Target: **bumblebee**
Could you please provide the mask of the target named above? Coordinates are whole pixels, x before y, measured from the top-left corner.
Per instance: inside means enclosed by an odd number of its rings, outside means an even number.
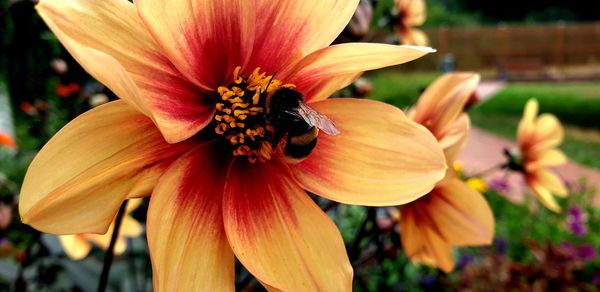
[[[303,94],[291,88],[282,87],[271,93],[267,101],[267,110],[266,119],[272,125],[275,130],[273,141],[273,146],[277,146],[282,139],[287,139],[284,148],[284,154],[293,160],[299,160],[307,157],[316,146],[319,129],[329,135],[337,135],[341,133],[336,127],[334,122],[326,116],[317,112],[303,102],[304,97]]]

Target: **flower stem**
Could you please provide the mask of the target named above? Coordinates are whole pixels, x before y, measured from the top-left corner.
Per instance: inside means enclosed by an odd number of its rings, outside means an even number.
[[[114,249],[118,236],[122,220],[125,214],[127,202],[127,200],[122,203],[116,217],[112,235],[111,236],[111,240],[108,248],[105,254],[103,268],[99,281],[98,292],[105,292],[108,282],[108,278],[110,269],[114,256]]]
[[[482,177],[494,171],[499,169],[503,169],[507,167],[509,165],[506,163],[502,163],[489,168],[472,175],[467,176],[466,179],[480,177]]]
[[[362,240],[365,236],[369,235],[370,231],[367,228],[371,222],[371,230],[376,223],[376,212],[375,208],[371,208],[367,207],[367,213],[365,219],[359,229],[356,236],[348,249],[349,257],[350,261],[352,262],[358,258],[360,254],[360,244]]]

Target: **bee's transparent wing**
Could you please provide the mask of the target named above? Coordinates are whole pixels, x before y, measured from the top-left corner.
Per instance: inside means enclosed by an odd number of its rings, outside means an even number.
[[[324,115],[319,113],[307,105],[301,102],[300,107],[298,112],[306,122],[313,126],[315,126],[324,132],[329,135],[339,135],[340,133],[335,124],[330,118]]]

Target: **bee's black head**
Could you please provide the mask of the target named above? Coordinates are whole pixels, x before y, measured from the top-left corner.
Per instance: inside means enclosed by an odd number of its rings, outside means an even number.
[[[297,109],[300,105],[303,99],[303,94],[293,89],[289,88],[280,88],[272,94],[270,102],[270,109],[273,111],[282,111],[288,109]]]

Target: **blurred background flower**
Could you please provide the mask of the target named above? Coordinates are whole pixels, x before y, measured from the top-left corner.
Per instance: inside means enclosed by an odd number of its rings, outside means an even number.
[[[395,25],[395,28],[398,34],[401,43],[407,45],[417,45],[424,46],[428,44],[428,39],[426,35],[422,30],[415,28],[424,24],[426,19],[426,4],[425,0],[395,0],[395,6],[397,11],[398,19]]]
[[[525,107],[523,117],[519,124],[518,133],[519,150],[513,154],[509,153],[510,162],[509,167],[513,170],[522,172],[529,186],[543,205],[554,211],[559,212],[561,209],[553,197],[553,194],[562,197],[568,196],[567,190],[562,181],[557,175],[550,171],[549,167],[558,166],[567,163],[567,156],[556,147],[562,143],[564,134],[562,126],[556,117],[550,114],[543,114],[538,117],[538,102],[534,99],[530,99]]]
[[[92,249],[92,244],[93,244],[106,251],[109,246],[114,228],[115,221],[113,221],[106,234],[85,234],[63,235],[58,236],[58,237],[66,255],[75,260],[80,260],[86,257]],[[126,208],[126,214],[123,218],[119,231],[119,237],[116,241],[114,251],[115,255],[121,255],[125,252],[127,247],[126,238],[134,238],[140,236],[143,231],[143,226],[129,215],[138,208],[142,203],[144,199],[129,199]]]

